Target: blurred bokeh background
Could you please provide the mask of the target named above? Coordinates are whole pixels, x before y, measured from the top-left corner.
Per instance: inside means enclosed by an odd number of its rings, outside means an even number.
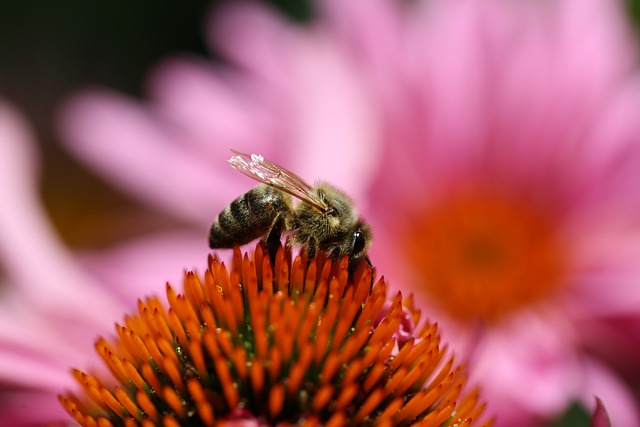
[[[225,0],[159,1],[130,1],[88,2],[81,0],[66,0],[59,2],[35,0],[26,2],[12,1],[0,2],[0,95],[20,108],[34,126],[43,154],[42,196],[54,224],[66,242],[75,247],[101,247],[132,233],[142,233],[176,223],[174,219],[160,216],[106,183],[60,149],[54,127],[56,109],[61,101],[75,91],[90,85],[101,85],[143,98],[145,78],[157,61],[177,53],[194,53],[216,60],[214,53],[204,47],[203,32],[204,17]],[[261,0],[279,10],[287,18],[295,22],[303,22],[313,19],[312,4],[303,0]],[[640,0],[626,0],[629,15],[636,28],[640,28]]]
[[[60,148],[54,122],[57,107],[65,97],[87,86],[103,86],[135,96],[144,97],[145,79],[155,63],[173,54],[195,53],[217,60],[214,53],[204,47],[203,28],[206,18],[223,0],[166,1],[130,1],[88,2],[81,0],[65,0],[61,2],[37,0],[27,2],[12,1],[0,2],[0,96],[20,108],[31,122],[42,148],[42,168],[41,187],[43,199],[53,222],[67,244],[81,248],[99,248],[122,238],[176,224],[176,220],[154,212],[106,183]],[[309,2],[287,0],[264,0],[294,22],[303,22],[313,17]]]
[[[136,96],[143,96],[145,77],[155,63],[171,54],[189,52],[212,57],[212,53],[204,47],[202,27],[205,16],[225,0],[194,0],[187,2],[163,0],[91,2],[80,0],[66,0],[59,2],[34,0],[25,2],[15,1],[0,1],[0,95],[18,106],[34,125],[43,155],[42,195],[53,222],[68,244],[78,247],[93,247],[102,246],[129,234],[163,226],[174,219],[159,217],[105,183],[59,148],[53,126],[56,108],[65,96],[88,85],[102,85]],[[313,18],[312,6],[309,1],[279,0],[261,0],[278,9],[292,21],[303,22]],[[640,0],[626,0],[629,17],[640,28]]]

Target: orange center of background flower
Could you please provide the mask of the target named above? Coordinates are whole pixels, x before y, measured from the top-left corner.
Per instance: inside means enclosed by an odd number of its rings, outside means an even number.
[[[507,315],[544,299],[559,287],[566,264],[564,254],[559,244],[552,221],[529,202],[495,192],[478,189],[451,194],[425,209],[408,231],[407,237],[410,259],[429,295],[449,313],[462,321],[470,321],[480,318],[488,322],[493,322]]]

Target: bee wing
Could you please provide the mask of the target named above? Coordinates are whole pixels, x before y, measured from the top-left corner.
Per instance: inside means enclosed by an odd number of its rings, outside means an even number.
[[[236,155],[230,158],[228,161],[232,167],[245,175],[258,181],[281,190],[324,212],[328,212],[332,209],[314,193],[311,186],[307,184],[304,180],[292,172],[278,165],[264,159],[261,155],[255,154],[248,154],[232,150]]]

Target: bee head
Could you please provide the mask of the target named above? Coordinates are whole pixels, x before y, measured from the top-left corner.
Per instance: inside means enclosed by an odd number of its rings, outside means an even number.
[[[348,252],[352,260],[356,260],[362,258],[366,254],[367,250],[370,245],[372,238],[371,230],[368,224],[359,219],[350,237]]]

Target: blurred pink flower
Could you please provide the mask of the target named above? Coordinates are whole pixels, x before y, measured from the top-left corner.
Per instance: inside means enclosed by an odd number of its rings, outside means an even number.
[[[37,159],[33,136],[20,114],[6,104],[0,103],[0,193],[2,197],[0,208],[0,269],[4,274],[0,287],[0,411],[2,415],[2,425],[20,425],[24,422],[37,420],[41,416],[66,418],[55,397],[57,389],[71,383],[68,377],[69,362],[85,363],[91,351],[92,336],[109,324],[109,317],[118,314],[118,304],[108,290],[102,288],[86,275],[72,259],[72,255],[63,248],[55,235],[37,198]],[[101,310],[94,309],[98,303]]]
[[[329,13],[339,36],[353,51],[370,52],[361,58],[372,79],[387,84],[378,86],[384,113],[384,162],[372,186],[369,209],[378,239],[372,254],[380,269],[400,283],[424,283],[417,304],[443,322],[446,329],[469,348],[470,360],[491,401],[501,406],[498,425],[526,425],[526,413],[532,421],[561,412],[571,398],[592,405],[592,395],[600,395],[615,425],[638,425],[638,414],[632,395],[610,369],[583,349],[589,347],[638,360],[640,309],[638,288],[640,241],[640,191],[640,122],[638,118],[640,89],[632,41],[618,2],[581,1],[521,2],[506,0],[481,2],[418,2],[393,14],[378,14],[389,18],[376,30],[391,34],[389,52],[397,52],[393,68],[379,60],[378,42],[370,28],[337,8]],[[408,253],[394,260],[388,248],[406,247]],[[608,321],[625,318],[624,329]]]
[[[0,192],[2,199],[0,206],[0,271],[4,274],[0,278],[0,404],[0,426],[15,426],[69,419],[58,403],[56,396],[62,389],[73,384],[69,371],[70,366],[91,366],[95,359],[93,345],[94,338],[101,333],[111,333],[115,319],[121,318],[125,311],[135,307],[136,298],[143,296],[146,290],[124,287],[124,282],[112,281],[108,287],[84,270],[77,257],[66,248],[55,234],[37,194],[38,157],[33,135],[22,116],[12,107],[0,101]],[[173,269],[174,279],[180,279],[182,270],[203,259],[204,250],[190,251],[174,254],[170,260],[155,251],[162,268]],[[129,263],[146,262],[140,253]],[[166,271],[161,279],[156,278],[156,286],[169,278]]]
[[[13,107],[0,101],[0,212],[0,344],[0,427],[13,427],[43,425],[69,425],[69,417],[58,401],[57,394],[78,387],[70,371],[73,366],[100,373],[102,362],[96,355],[93,342],[100,335],[110,336],[115,322],[136,307],[136,301],[146,295],[157,294],[168,277],[174,283],[181,282],[185,268],[194,270],[205,260],[206,250],[192,245],[185,246],[181,235],[167,233],[127,245],[103,265],[105,270],[99,282],[82,267],[81,258],[66,248],[54,231],[37,193],[39,161],[34,135],[22,115]],[[147,276],[143,277],[108,270],[110,262],[116,268],[126,268],[128,264],[135,264],[128,272],[146,272]],[[237,425],[258,425],[247,420]],[[156,239],[166,246],[155,246]],[[138,285],[133,287],[124,278]]]
[[[223,164],[230,147],[263,155],[311,179],[319,177],[337,183],[354,196],[377,232],[371,258],[394,284],[424,283],[421,305],[445,320],[445,332],[467,347],[501,425],[523,425],[558,414],[574,398],[591,405],[593,394],[601,397],[615,425],[639,426],[637,411],[629,390],[605,363],[637,360],[640,337],[639,251],[640,177],[640,131],[636,59],[619,2],[562,0],[551,2],[510,0],[375,2],[326,0],[315,4],[319,17],[310,25],[294,25],[259,4],[238,3],[218,11],[209,26],[209,42],[231,65],[214,64],[195,58],[171,59],[158,68],[150,80],[149,102],[141,102],[101,89],[83,92],[69,101],[62,115],[61,128],[71,151],[132,194],[195,225],[193,236],[184,236],[184,247],[205,247],[208,226],[222,207],[253,185]],[[130,260],[172,247],[160,237],[136,247],[117,248],[87,259],[93,270],[111,281],[110,273],[145,275],[146,264],[128,266]]]

